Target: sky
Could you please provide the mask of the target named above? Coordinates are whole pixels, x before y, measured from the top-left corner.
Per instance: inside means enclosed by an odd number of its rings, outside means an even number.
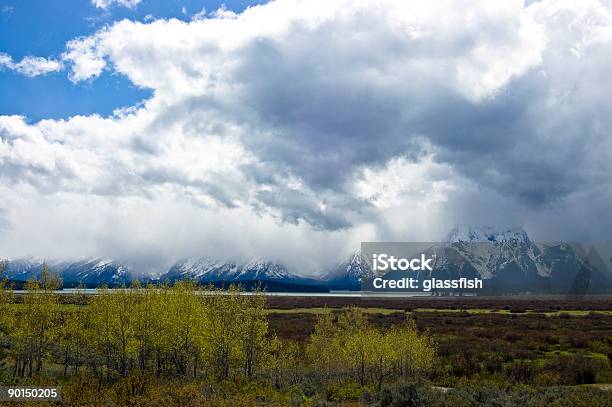
[[[364,241],[439,241],[457,224],[487,225],[499,228],[523,227],[533,240],[611,241],[612,227],[612,103],[612,2],[608,0],[544,0],[538,1],[442,0],[438,1],[342,0],[209,1],[101,0],[64,2],[0,0],[0,257],[34,256],[48,258],[111,257],[147,272],[160,272],[181,258],[204,256],[239,259],[257,256],[283,262],[299,273],[312,274],[346,257]]]

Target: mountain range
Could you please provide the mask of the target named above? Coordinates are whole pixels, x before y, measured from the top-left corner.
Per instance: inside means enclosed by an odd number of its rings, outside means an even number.
[[[483,226],[460,225],[452,229],[442,243],[431,243],[425,254],[435,256],[433,271],[421,274],[419,278],[433,278],[448,279],[477,277],[487,281],[488,293],[549,292],[580,293],[611,290],[612,278],[607,263],[593,250],[586,252],[580,245],[569,243],[550,243],[532,242],[523,229],[499,229]],[[50,270],[61,275],[65,288],[81,284],[88,287],[128,285],[133,280],[173,283],[184,279],[220,286],[238,283],[248,288],[261,286],[270,291],[290,291],[295,292],[341,290],[360,290],[362,282],[373,277],[370,265],[359,249],[345,260],[313,277],[300,276],[281,264],[267,259],[255,258],[242,262],[221,260],[211,257],[180,260],[157,278],[148,276],[121,263],[108,259],[88,259],[76,261],[46,261]],[[22,282],[40,275],[43,259],[19,258],[9,260],[6,266],[5,277],[16,282]]]
[[[102,285],[113,286],[119,286],[130,283],[137,275],[125,265],[109,259],[96,258],[70,261],[45,260],[38,258],[19,258],[15,259],[9,259],[6,264],[5,273],[5,277],[16,282],[24,282],[28,280],[37,278],[40,274],[42,269],[43,263],[46,264],[49,270],[60,275],[62,279],[64,286],[74,286],[82,284],[88,287],[93,287]]]
[[[496,229],[489,227],[476,227],[468,225],[463,225],[454,228],[442,243],[432,243],[424,252],[427,258],[433,258],[432,270],[417,272],[419,280],[435,278],[441,280],[471,279],[480,278],[486,282],[479,294],[550,293],[579,295],[597,292],[612,292],[612,275],[609,267],[594,248],[577,243],[565,242],[533,242],[523,229]],[[375,274],[364,274],[371,278]]]
[[[267,290],[279,291],[326,291],[325,287],[317,280],[299,276],[288,271],[283,264],[260,258],[253,258],[246,262],[223,261],[207,257],[196,259],[189,259],[181,261],[172,266],[169,271],[160,277],[160,281],[172,283],[182,280],[189,280],[196,281],[202,284],[212,284],[218,286],[226,286],[230,284],[240,284],[248,288],[260,285],[265,286]]]

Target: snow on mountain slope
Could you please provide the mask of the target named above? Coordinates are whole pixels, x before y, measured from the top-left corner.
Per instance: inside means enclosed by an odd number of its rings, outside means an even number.
[[[436,277],[478,277],[489,280],[498,291],[534,291],[573,292],[577,281],[587,281],[591,290],[604,289],[612,284],[607,268],[596,268],[581,244],[562,242],[535,242],[530,239],[525,231],[519,228],[507,229],[497,229],[486,226],[463,225],[454,228],[447,236],[447,243],[436,245],[430,250],[436,254],[434,270],[430,275]]]
[[[370,277],[373,274],[370,268],[363,260],[361,254],[361,250],[357,250],[345,261],[339,264],[326,273],[323,274],[322,280],[328,284],[331,288],[340,289],[355,289],[359,288],[362,279]]]
[[[183,279],[194,279],[202,281],[214,281],[221,280],[228,277],[233,279],[239,272],[239,267],[233,262],[226,262],[206,257],[196,259],[187,259],[179,262],[172,266],[168,272],[161,277],[172,280]]]
[[[238,280],[244,279],[245,280],[289,280],[297,278],[297,277],[289,273],[283,265],[259,258],[253,258],[244,265],[236,278]]]
[[[196,260],[190,259],[181,261],[174,265],[167,273],[162,276],[162,279],[173,281],[183,279],[193,279],[203,282],[213,282],[222,281],[226,282],[249,281],[258,280],[295,282],[303,279],[291,273],[281,264],[259,258],[254,258],[242,264],[231,261],[225,261],[204,257]]]
[[[521,228],[498,229],[488,226],[483,226],[465,225],[456,225],[449,233],[444,241],[449,242],[512,242],[522,244],[530,242],[526,232]]]
[[[449,243],[456,256],[460,256],[470,264],[477,272],[479,277],[487,279],[493,278],[497,271],[506,267],[510,264],[515,265],[522,273],[534,273],[542,277],[550,275],[550,266],[544,263],[541,258],[544,249],[531,241],[525,231],[521,228],[503,228],[497,229],[489,226],[457,225],[450,231],[445,240]],[[449,261],[448,256],[438,248],[436,267],[441,268],[448,267],[444,263]]]
[[[45,260],[38,258],[18,258],[16,259],[9,259],[5,272],[5,277],[15,281],[25,281],[39,277],[41,272],[43,263],[45,263],[51,272],[56,273],[60,275],[65,285],[72,285],[80,283],[87,285],[99,285],[104,284],[113,286],[130,283],[134,276],[130,269],[125,265],[109,259],[94,258],[75,261]]]

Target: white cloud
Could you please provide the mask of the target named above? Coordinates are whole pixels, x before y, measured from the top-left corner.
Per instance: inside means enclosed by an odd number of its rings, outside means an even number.
[[[282,0],[250,8],[239,15],[223,7],[214,12],[210,20],[196,18],[192,24],[177,20],[161,20],[153,24],[144,25],[126,20],[83,40],[71,42],[70,47],[87,50],[84,62],[69,55],[65,59],[74,60],[75,71],[86,70],[94,58],[100,64],[104,56],[108,56],[118,70],[140,85],[157,89],[169,81],[193,82],[197,68],[214,70],[259,42],[274,41],[278,51],[301,57],[316,57],[318,53],[339,49],[333,54],[339,63],[347,63],[361,55],[347,52],[352,49],[356,51],[365,46],[379,44],[381,49],[368,49],[377,57],[386,56],[395,47],[397,59],[372,59],[373,74],[402,77],[402,69],[434,78],[441,76],[466,97],[477,100],[494,93],[515,75],[519,75],[540,62],[540,52],[545,44],[543,26],[534,23],[532,13],[523,9],[521,1],[510,1],[499,4],[477,3],[469,13],[463,13],[451,0],[428,5],[412,2],[373,1],[355,2],[339,0],[333,2],[321,1]],[[143,78],[146,68],[134,58],[146,58],[149,63],[172,66],[178,76],[167,76],[160,72],[154,77]],[[333,31],[336,41],[329,42],[324,49],[308,49],[306,44],[300,44],[309,55],[300,54],[300,49],[291,51],[292,40],[302,41],[309,37],[313,42],[324,41]],[[377,76],[361,78],[373,82]],[[363,66],[359,65],[354,68],[360,74]],[[97,56],[90,56],[95,49]]]
[[[97,42],[95,37],[86,37],[77,39],[70,41],[66,44],[66,50],[62,56],[63,61],[71,61],[73,65],[69,75],[70,80],[76,83],[82,81],[97,77],[101,74],[106,65],[103,54],[97,48]]]
[[[91,0],[91,3],[97,8],[106,9],[114,5],[122,6],[129,8],[134,8],[143,0]]]
[[[202,8],[201,10],[193,15],[192,18],[193,21],[198,21],[206,19],[206,13],[207,13],[205,8]]]
[[[62,62],[41,57],[27,56],[18,62],[14,62],[11,56],[4,53],[0,53],[0,68],[3,67],[12,70],[29,77],[33,77],[59,71],[63,69]]]
[[[448,195],[452,193],[463,180],[455,174],[449,165],[436,163],[432,154],[426,154],[418,161],[410,161],[403,157],[390,160],[383,168],[365,168],[361,176],[354,185],[356,195],[372,204],[376,208],[384,209],[399,205],[431,207],[438,202],[444,202],[448,200]]]

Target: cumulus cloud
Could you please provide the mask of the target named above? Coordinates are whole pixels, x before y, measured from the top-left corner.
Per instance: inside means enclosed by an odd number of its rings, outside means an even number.
[[[6,69],[12,70],[29,77],[33,77],[59,71],[63,69],[61,61],[40,57],[28,56],[24,57],[20,62],[15,62],[12,57],[4,53],[0,53],[0,68],[4,67]]]
[[[125,76],[137,86],[153,90],[153,96],[142,105],[106,117],[93,116],[28,123],[21,116],[0,118],[0,183],[58,195],[100,198],[140,203],[143,213],[157,213],[156,201],[166,214],[186,205],[184,212],[203,219],[201,223],[181,217],[174,220],[195,234],[194,241],[215,248],[216,231],[204,235],[193,228],[215,224],[210,214],[221,214],[234,240],[253,235],[274,235],[274,244],[294,251],[320,240],[340,252],[361,239],[437,239],[456,222],[518,224],[544,238],[584,238],[590,233],[599,238],[609,236],[609,221],[597,218],[611,196],[611,109],[607,95],[612,93],[612,77],[608,68],[612,46],[612,12],[602,1],[463,2],[278,0],[237,13],[225,9],[188,21],[158,19],[147,23],[124,20],[68,43],[62,59],[73,82],[93,81],[106,70]],[[157,227],[144,222],[128,229],[145,239],[159,233]],[[589,219],[568,218],[562,232],[550,225],[559,215],[579,212]],[[291,232],[308,239],[289,248]],[[110,219],[116,206],[97,211]],[[161,236],[155,246],[169,240]],[[581,225],[593,224],[587,232]]]
[[[129,8],[134,8],[143,0],[91,0],[91,3],[97,8],[107,9],[108,8],[115,5],[121,6]]]
[[[69,77],[72,82],[78,82],[97,77],[101,74],[106,65],[103,55],[96,48],[97,44],[95,38],[89,37],[77,39],[70,41],[66,44],[66,50],[62,56],[63,60],[71,61],[73,64]]]

